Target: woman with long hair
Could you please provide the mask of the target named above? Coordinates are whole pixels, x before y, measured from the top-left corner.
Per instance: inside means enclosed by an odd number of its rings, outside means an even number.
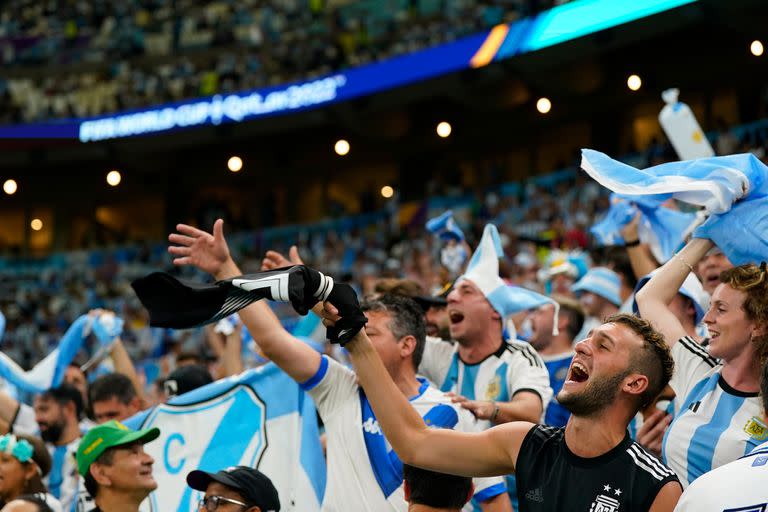
[[[676,394],[674,418],[665,434],[662,447],[662,457],[686,485],[710,470],[744,456],[768,437],[768,427],[763,423],[761,405],[758,397],[761,363],[768,358],[768,272],[765,265],[745,264],[723,271],[720,275],[720,284],[714,289],[709,309],[703,319],[709,331],[709,346],[704,348],[689,337],[669,306],[686,277],[714,245],[710,240],[694,239],[666,263],[637,294],[636,299],[641,316],[650,321],[663,334],[675,360],[675,372],[670,384]]]
[[[16,435],[8,433],[0,437],[0,508],[22,495],[34,495],[46,502],[54,510],[61,510],[60,505],[56,499],[48,493],[41,479],[51,470],[51,458],[43,442],[37,438],[20,434]]]

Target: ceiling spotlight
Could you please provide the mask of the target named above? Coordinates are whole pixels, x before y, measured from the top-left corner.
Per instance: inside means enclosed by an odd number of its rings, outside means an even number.
[[[437,124],[436,131],[439,137],[446,138],[450,135],[452,131],[452,127],[450,123],[444,121]]]
[[[550,99],[543,97],[537,100],[536,107],[540,113],[544,114],[548,113],[551,109],[552,105]]]
[[[40,231],[43,227],[43,222],[38,218],[36,218],[31,221],[30,226],[32,230],[36,231]]]
[[[764,47],[762,42],[758,40],[753,40],[750,46],[750,49],[751,53],[755,56],[761,56],[764,52]]]
[[[382,197],[387,198],[391,198],[394,194],[394,190],[392,186],[386,185],[381,188],[381,193]]]
[[[109,185],[113,187],[119,185],[122,179],[120,172],[116,170],[112,170],[106,175],[106,180]]]
[[[9,195],[13,195],[17,190],[18,186],[16,181],[12,179],[9,179],[4,182],[3,189],[5,193]]]
[[[641,79],[638,75],[634,74],[633,74],[628,77],[627,81],[627,85],[630,90],[635,91],[639,90],[642,84],[642,80]]]
[[[344,156],[348,154],[350,150],[350,146],[349,142],[343,139],[339,139],[335,144],[334,149],[336,153],[340,156]]]
[[[243,162],[241,158],[237,156],[233,156],[228,159],[227,165],[229,170],[234,173],[239,172],[243,166]]]

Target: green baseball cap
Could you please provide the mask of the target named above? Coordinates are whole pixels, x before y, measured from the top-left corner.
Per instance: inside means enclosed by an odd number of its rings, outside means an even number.
[[[136,431],[130,429],[118,421],[113,420],[94,427],[87,432],[80,442],[76,455],[78,471],[81,476],[85,476],[91,464],[108,449],[137,442],[145,444],[154,440],[160,435],[160,431],[157,427]]]

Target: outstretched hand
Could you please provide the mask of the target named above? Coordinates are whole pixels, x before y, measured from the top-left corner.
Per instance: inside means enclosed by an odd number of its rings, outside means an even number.
[[[297,246],[294,245],[289,248],[289,253],[287,258],[281,253],[272,250],[268,250],[262,262],[261,270],[264,271],[272,270],[294,265],[303,265],[304,263],[298,252]]]
[[[176,257],[173,260],[174,265],[191,265],[201,270],[211,274],[218,279],[226,277],[222,275],[231,260],[229,249],[223,233],[223,219],[217,219],[214,224],[212,233],[208,233],[195,227],[180,223],[176,227],[178,233],[169,234],[168,241],[175,245],[168,247],[168,252]]]

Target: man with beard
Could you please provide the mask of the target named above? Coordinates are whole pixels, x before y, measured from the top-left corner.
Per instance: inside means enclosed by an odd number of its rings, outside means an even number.
[[[553,334],[553,327],[555,320],[555,308],[553,304],[545,304],[531,312],[530,316],[532,332],[528,341],[542,357],[550,376],[550,384],[555,394],[559,393],[567,376],[574,354],[573,347],[574,337],[581,329],[584,319],[584,314],[578,302],[566,296],[552,295],[559,305],[558,325],[557,334]],[[551,426],[560,427],[565,425],[571,413],[556,400],[552,400],[547,407],[545,414],[544,423]]]
[[[413,298],[420,306],[424,310],[426,323],[426,333],[428,337],[437,338],[443,341],[451,341],[450,328],[450,322],[447,310],[447,296],[453,289],[453,281],[444,286],[442,290],[433,296],[417,296]]]
[[[511,422],[480,433],[464,433],[428,428],[417,414],[412,413],[392,382],[363,329],[346,345],[359,379],[387,438],[404,463],[440,472],[468,476],[516,473],[519,511],[599,510],[672,511],[681,495],[681,486],[675,474],[631,439],[626,428],[638,410],[652,401],[668,382],[673,372],[674,363],[662,336],[646,321],[629,315],[619,314],[610,317],[575,346],[576,354],[557,400],[573,414],[563,429],[522,422]],[[338,318],[338,311],[332,304],[325,303],[324,323],[331,326]]]
[[[60,500],[64,511],[69,511],[78,493],[78,480],[75,462],[75,456],[81,436],[79,421],[83,411],[82,395],[79,390],[67,384],[57,387],[35,396],[34,405],[35,418],[39,428],[40,437],[45,441],[52,460],[52,467],[44,482],[50,493]]]

